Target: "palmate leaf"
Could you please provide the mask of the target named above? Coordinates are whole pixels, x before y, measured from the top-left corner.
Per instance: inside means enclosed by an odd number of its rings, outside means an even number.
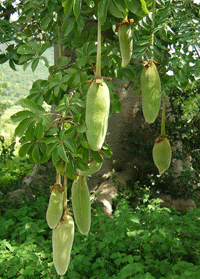
[[[66,152],[63,145],[61,144],[60,143],[57,147],[57,150],[59,154],[63,161],[67,161],[68,159],[66,155]]]
[[[69,158],[67,162],[66,161],[65,170],[67,177],[69,177],[70,179],[74,179],[76,178],[76,174],[73,163],[72,164],[72,159]]]
[[[41,139],[44,133],[44,127],[42,123],[42,121],[38,121],[38,122],[35,127],[34,132],[35,135],[37,139]]]
[[[76,18],[77,20],[80,14],[82,2],[82,0],[74,0],[73,3],[73,11]]]
[[[21,137],[28,128],[30,124],[34,121],[35,121],[35,117],[29,117],[27,118],[22,120],[18,125],[15,130],[15,136],[17,136]]]
[[[25,118],[32,116],[34,116],[34,115],[31,111],[27,110],[22,110],[24,111],[20,111],[16,113],[11,116],[11,120],[15,123],[20,121],[24,119]]]
[[[94,160],[99,163],[103,163],[104,161],[101,155],[96,151],[91,150],[91,153]]]
[[[37,165],[40,165],[41,163],[41,154],[39,148],[39,144],[37,143],[35,143],[32,150],[32,157],[34,161]]]
[[[99,2],[98,17],[99,19],[102,26],[105,23],[107,15],[108,8],[110,3],[110,0],[102,0]]]
[[[19,152],[20,153],[18,153],[20,157],[25,157],[25,156],[28,152],[30,148],[34,145],[34,142],[28,142],[24,144],[20,147]]]

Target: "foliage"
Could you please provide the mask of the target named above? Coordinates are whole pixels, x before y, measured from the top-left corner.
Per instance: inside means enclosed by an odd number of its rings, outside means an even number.
[[[8,35],[9,45],[1,55],[1,62],[9,61],[11,67],[15,70],[15,64],[21,64],[25,70],[30,65],[33,72],[42,60],[49,71],[49,79],[40,79],[34,82],[29,96],[19,102],[24,109],[11,117],[14,122],[20,122],[16,129],[15,134],[21,138],[22,146],[19,153],[22,157],[28,154],[31,161],[40,164],[52,159],[54,166],[62,173],[63,164],[69,178],[74,178],[77,169],[86,170],[87,166],[86,162],[91,155],[90,148],[85,137],[85,100],[88,87],[87,80],[92,78],[96,59],[97,17],[102,25],[102,75],[114,77],[124,80],[128,78],[134,85],[139,78],[140,71],[134,71],[141,65],[138,61],[152,57],[161,63],[160,72],[164,94],[169,94],[172,86],[185,88],[198,74],[198,61],[189,47],[190,44],[194,49],[198,43],[198,33],[193,24],[199,22],[198,13],[198,8],[195,4],[191,5],[191,9],[187,10],[187,2],[183,6],[181,1],[157,1],[156,17],[154,19],[152,1],[138,2],[137,9],[128,1],[111,1],[102,0],[97,3],[90,1],[75,1],[70,4],[66,1],[42,1],[24,2],[21,6],[16,8],[20,18],[14,23],[22,28],[17,29],[18,39],[11,42]],[[132,36],[135,46],[131,64],[124,69],[120,67],[119,49],[118,38],[112,29],[118,20],[122,19],[127,15],[134,20],[134,24]],[[45,50],[51,47],[53,43],[58,44],[60,56],[57,61],[57,65],[49,66],[49,62],[44,55]],[[113,85],[109,85],[111,98],[110,116],[113,111],[119,112],[121,107],[118,96],[112,92]],[[42,106],[45,101],[49,105],[56,105],[57,109],[54,114],[48,114]],[[111,156],[111,151],[105,142],[101,151],[106,155]],[[188,38],[183,40],[183,45],[178,45],[184,31]],[[62,56],[63,48],[69,50],[68,57]],[[4,18],[3,27],[13,23],[9,22]],[[154,46],[151,42],[152,32],[154,33]],[[98,154],[93,152],[92,156],[98,160]],[[169,75],[168,71],[174,71],[174,76]],[[172,55],[169,50],[175,50]],[[27,36],[31,31],[32,37]],[[188,23],[187,18],[192,18]],[[83,40],[78,40],[80,35]]]
[[[115,201],[115,209],[112,220],[102,212],[102,204],[95,200],[92,203],[92,222],[91,230],[88,236],[82,236],[78,230],[75,231],[75,238],[68,273],[62,278],[111,278],[115,279],[132,278],[150,278],[154,279],[185,278],[190,278],[194,279],[198,277],[200,266],[199,244],[200,240],[199,222],[200,214],[199,209],[180,214],[173,209],[159,208],[159,200],[149,200],[146,192],[141,199],[143,204],[134,209],[127,199],[130,193],[124,192],[119,195]],[[48,197],[43,188],[39,188],[42,192],[19,199],[7,206],[6,211],[3,211],[0,218],[0,246],[1,256],[0,275],[2,279],[11,278],[46,278],[59,278],[53,265],[52,259],[51,234],[45,219]],[[68,204],[71,205],[71,199]]]
[[[3,136],[0,136],[1,147],[0,150],[0,161],[6,164],[6,161],[10,159],[14,159],[12,158],[16,155],[14,155],[15,145],[15,141],[14,141],[9,145],[6,144],[5,139]]]

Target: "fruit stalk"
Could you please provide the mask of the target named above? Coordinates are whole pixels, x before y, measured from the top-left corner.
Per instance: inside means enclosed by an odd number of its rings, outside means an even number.
[[[155,27],[155,23],[154,25],[155,20],[156,8],[156,2],[157,1],[153,0],[153,12],[152,10],[153,14],[153,17],[152,26],[151,26],[153,30]],[[151,38],[151,42],[150,43],[153,48],[154,42],[154,34],[152,31]],[[153,50],[152,52],[152,57],[153,55]]]
[[[67,209],[67,176],[65,172],[64,175],[64,181],[63,185],[64,189],[63,200],[63,209]]]
[[[161,135],[165,135],[165,96],[163,93],[163,107],[162,114],[161,129]]]
[[[95,77],[101,77],[101,26],[100,21],[98,18],[98,22],[97,37],[97,53],[96,66]]]

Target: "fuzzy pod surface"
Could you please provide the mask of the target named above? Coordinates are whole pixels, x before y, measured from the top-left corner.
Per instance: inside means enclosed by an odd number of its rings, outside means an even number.
[[[118,32],[119,41],[121,56],[122,58],[121,67],[125,67],[129,64],[132,54],[133,45],[133,41],[131,38],[131,26],[128,24],[124,24],[120,26]]]
[[[47,210],[46,214],[46,218],[48,226],[52,229],[54,229],[58,224],[60,220],[63,213],[63,192],[60,191],[60,185],[54,185],[54,187],[51,193]]]
[[[79,175],[84,176],[88,176],[93,174],[100,170],[103,164],[104,163],[99,163],[94,160],[89,164],[89,169],[85,171],[79,171]]]
[[[150,63],[150,65],[145,65],[142,71],[141,76],[141,80],[142,100],[142,109],[144,117],[146,122],[150,124],[154,122],[158,114],[161,102],[161,83],[157,68],[155,64],[151,58]]]
[[[75,220],[76,224],[79,229],[79,230],[82,235],[87,235],[89,232],[91,224],[91,210],[90,195],[88,187],[86,180],[86,177],[84,176],[79,175],[74,181],[72,185],[72,206]]]
[[[171,147],[169,141],[165,136],[165,138],[161,138],[163,137],[161,136],[156,139],[153,149],[153,159],[155,164],[159,171],[159,173],[160,175],[166,171],[169,167],[171,162]]]
[[[59,275],[63,275],[66,273],[70,261],[70,257],[73,243],[74,239],[74,222],[73,218],[69,215],[65,214],[63,218],[59,223],[57,227],[53,229],[52,241],[53,251],[53,262],[57,272]]]
[[[95,151],[96,151],[100,150],[102,146],[105,139],[108,126],[108,121],[110,106],[110,98],[109,89],[105,82],[103,80],[101,84],[97,84],[95,80],[94,80],[90,86],[87,94],[86,103],[86,136],[91,149]]]

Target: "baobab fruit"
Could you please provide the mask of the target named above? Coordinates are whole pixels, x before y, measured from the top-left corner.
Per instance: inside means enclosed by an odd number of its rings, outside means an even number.
[[[171,147],[169,141],[166,136],[162,136],[161,134],[155,141],[155,143],[153,149],[153,159],[155,164],[159,171],[159,173],[160,175],[166,171],[169,167],[171,162]]]
[[[91,221],[91,212],[90,195],[87,183],[86,181],[86,177],[84,176],[79,175],[73,182],[72,187],[72,206],[76,225],[77,225],[79,230],[82,235],[87,235],[90,229]]]
[[[110,105],[110,100],[109,89],[105,82],[102,79],[102,82],[97,84],[96,80],[94,79],[88,90],[86,101],[86,135],[89,145],[92,150],[96,151],[100,150],[104,142],[108,126],[108,121]]]
[[[86,176],[92,175],[93,174],[100,170],[103,164],[104,163],[99,163],[94,160],[88,165],[89,167],[89,169],[85,171],[79,171],[79,175]]]
[[[59,223],[57,227],[53,229],[52,241],[53,251],[53,262],[57,272],[60,276],[65,274],[67,270],[69,265],[71,252],[74,239],[74,221],[72,217],[66,213],[65,214]]]
[[[121,24],[119,24],[118,31],[119,42],[121,55],[122,59],[121,67],[125,67],[129,64],[132,54],[133,45],[133,41],[131,38],[131,27],[132,21],[131,23],[127,20],[123,20]]]
[[[50,196],[49,203],[47,210],[46,217],[47,223],[50,228],[53,229],[57,226],[60,220],[63,213],[63,193],[62,189],[61,184],[55,184],[53,187],[53,189]]]
[[[150,66],[147,61],[143,63],[144,68],[143,68],[141,76],[141,80],[142,100],[142,109],[145,120],[148,124],[150,124],[154,122],[158,114],[160,106],[161,100],[161,83],[157,68],[153,60],[154,59],[150,59]]]

